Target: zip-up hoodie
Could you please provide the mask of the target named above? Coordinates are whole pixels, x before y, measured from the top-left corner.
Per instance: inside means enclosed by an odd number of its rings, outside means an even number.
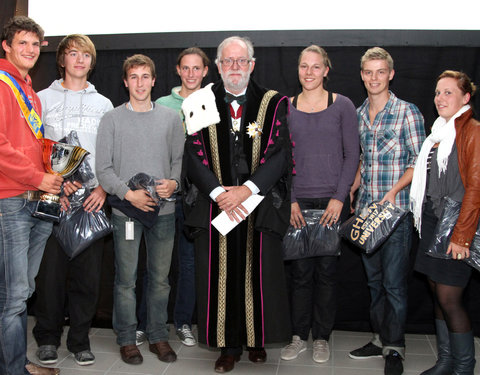
[[[0,199],[13,197],[29,190],[38,190],[36,186],[40,185],[45,174],[42,158],[42,145],[33,134],[21,111],[20,107],[10,87],[0,80]],[[19,84],[32,104],[39,116],[41,115],[41,104],[39,99],[32,88],[31,79],[28,74],[24,80],[15,66],[5,59],[0,59],[0,69],[9,73]]]
[[[97,92],[93,84],[89,82],[85,89],[78,91],[72,91],[62,86],[63,79],[55,80],[48,88],[37,93],[41,101],[43,110],[42,117],[45,130],[45,137],[57,141],[69,134],[72,130],[76,130],[80,143],[80,145],[90,153],[85,160],[89,164],[93,171],[95,171],[95,151],[97,132],[100,121],[104,113],[113,109],[111,101]],[[98,185],[96,180],[94,186]]]

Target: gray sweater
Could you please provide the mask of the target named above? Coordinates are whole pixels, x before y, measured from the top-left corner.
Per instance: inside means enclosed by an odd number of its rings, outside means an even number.
[[[122,201],[129,190],[127,184],[128,180],[136,174],[142,172],[159,178],[174,179],[179,182],[181,170],[184,145],[184,136],[180,119],[176,111],[160,105],[154,105],[153,111],[143,112],[135,112],[127,109],[124,103],[104,115],[100,123],[97,136],[96,151],[96,171],[99,182],[107,193],[117,195]],[[159,215],[163,215],[173,213],[175,202],[167,202],[160,211]],[[125,216],[119,211],[114,209],[114,214]]]

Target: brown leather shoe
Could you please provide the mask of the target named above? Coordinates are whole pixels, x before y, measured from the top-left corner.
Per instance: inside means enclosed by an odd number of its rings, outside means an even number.
[[[157,354],[158,359],[163,362],[167,362],[167,363],[176,361],[177,357],[176,353],[173,350],[169,344],[168,341],[163,341],[152,344],[149,345],[149,348],[152,353]]]
[[[262,363],[266,362],[267,355],[265,350],[263,349],[259,349],[261,350],[249,350],[249,354],[248,357],[251,362],[258,363]]]
[[[138,348],[135,344],[131,344],[131,345],[122,346],[120,347],[120,351],[121,357],[124,362],[128,364],[137,365],[143,363],[143,358]]]
[[[25,367],[30,374],[35,375],[55,375],[60,374],[60,369],[56,368],[43,367],[34,363],[30,362],[29,363],[25,365]]]
[[[231,355],[223,354],[216,360],[215,367],[215,371],[218,373],[225,373],[231,371],[234,367],[236,361],[237,363],[240,359],[240,355]]]

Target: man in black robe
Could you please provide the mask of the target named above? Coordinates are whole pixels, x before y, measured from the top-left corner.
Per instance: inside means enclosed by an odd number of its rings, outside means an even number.
[[[229,37],[218,46],[216,64],[223,79],[212,87],[221,121],[189,136],[185,146],[185,163],[187,183],[191,183],[190,193],[199,189],[185,220],[195,238],[198,305],[198,329],[199,341],[210,346],[221,348],[221,355],[216,362],[215,371],[221,373],[231,371],[246,345],[251,362],[266,362],[264,344],[288,341],[291,334],[281,241],[289,223],[290,209],[291,146],[287,124],[288,98],[260,87],[249,79],[255,65],[252,43],[246,38]],[[224,237],[210,223],[221,211],[225,211],[229,218],[240,223]],[[253,194],[258,194],[265,197],[256,209],[247,217],[243,202]]]

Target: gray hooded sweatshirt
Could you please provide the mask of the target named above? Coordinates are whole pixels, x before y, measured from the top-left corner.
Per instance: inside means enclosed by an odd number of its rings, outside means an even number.
[[[45,137],[57,141],[69,134],[72,130],[76,131],[80,141],[80,145],[90,153],[86,159],[93,171],[95,172],[95,151],[97,132],[101,118],[103,117],[104,113],[113,109],[111,101],[97,92],[93,84],[88,82],[87,88],[79,91],[72,91],[62,86],[63,78],[55,81],[48,88],[43,90],[38,93],[42,104],[42,118],[45,129]],[[94,186],[99,185],[96,180]]]

